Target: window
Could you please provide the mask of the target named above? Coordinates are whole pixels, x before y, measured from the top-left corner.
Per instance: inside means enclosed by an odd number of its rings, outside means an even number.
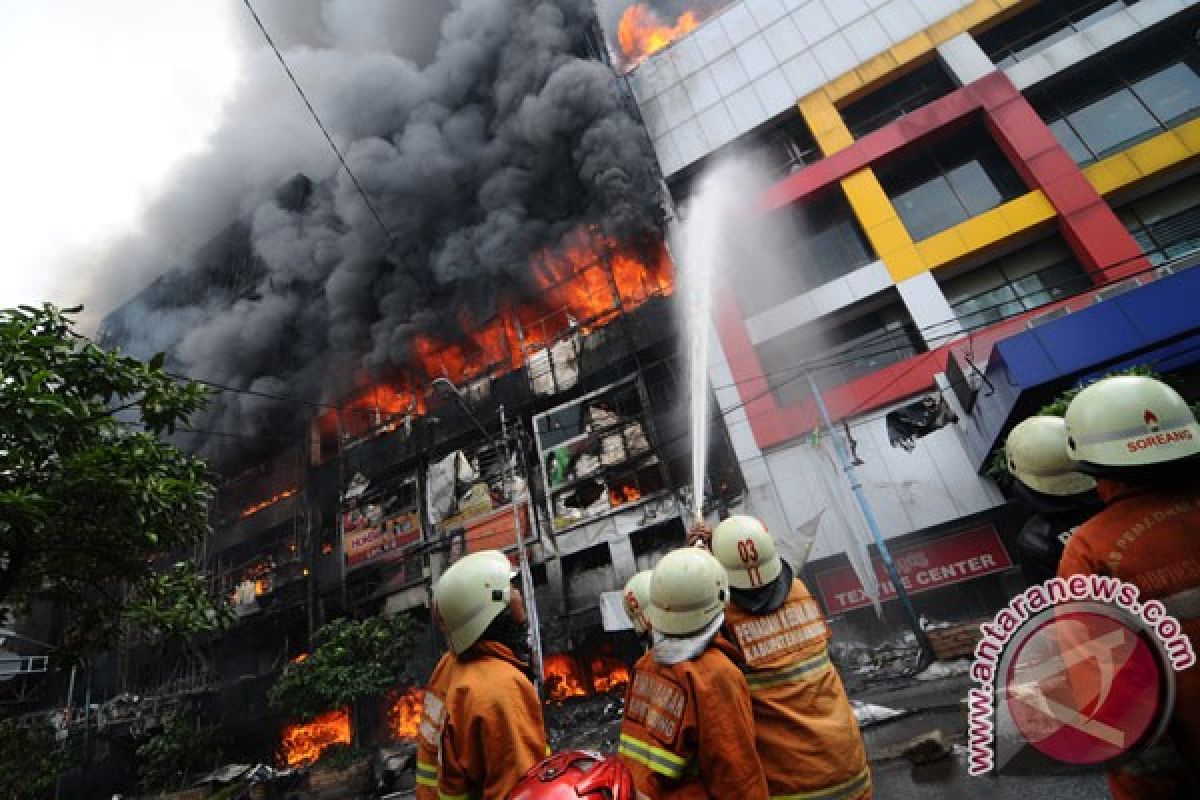
[[[833,319],[824,319],[801,326],[757,345],[756,349],[766,378],[780,405],[795,405],[810,396],[807,381],[800,368],[806,364],[814,364],[813,375],[823,387],[839,386],[910,357],[924,349],[923,341],[904,308],[895,290],[889,290]]]
[[[933,101],[954,91],[957,87],[940,63],[934,59],[843,107],[840,112],[850,133],[857,139]]]
[[[969,330],[1031,310],[1090,288],[1094,284],[1060,238],[1054,237],[1027,247],[946,281],[942,288],[959,321]]]
[[[738,267],[740,279],[731,281],[739,306],[745,316],[752,316],[836,278],[841,277],[875,260],[875,255],[840,188],[834,186],[762,218],[754,231],[740,231],[732,247],[737,251],[728,257]]]
[[[1025,193],[1029,190],[982,126],[977,123],[951,134],[905,150],[877,168],[877,176],[914,240],[921,240]]]
[[[762,144],[759,149],[764,164],[772,177],[783,178],[820,159],[821,153],[802,116],[793,111],[788,113],[782,123],[762,136]]]
[[[1098,22],[1121,11],[1137,0],[1047,0],[1037,3],[976,37],[979,45],[997,66],[1002,68],[1013,65]]]
[[[1200,107],[1200,49],[1195,38],[1197,17],[1193,14],[1182,21],[1175,21],[1119,47],[1088,60],[1085,64],[1050,81],[1029,95],[1032,104],[1077,164],[1089,163],[1177,125],[1195,116]]]
[[[1152,264],[1157,265],[1187,256],[1200,250],[1200,177],[1191,177],[1118,209],[1118,214]]]

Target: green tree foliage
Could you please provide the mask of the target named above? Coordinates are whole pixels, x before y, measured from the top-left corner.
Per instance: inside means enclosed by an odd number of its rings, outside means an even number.
[[[45,796],[53,786],[58,775],[68,766],[66,757],[56,745],[51,728],[47,725],[31,728],[20,726],[11,720],[0,720],[0,797],[16,800],[32,800]]]
[[[207,507],[212,491],[203,463],[162,440],[205,404],[205,389],[194,383],[177,381],[164,372],[162,355],[147,363],[100,348],[74,331],[74,309],[61,310],[49,305],[0,310],[0,604],[18,605],[36,597],[56,602],[67,622],[63,655],[84,655],[112,642],[125,615],[156,632],[186,633],[199,621],[202,628],[219,622],[199,600],[200,579],[185,568],[160,577],[150,566],[155,559],[199,542],[207,531]],[[169,590],[182,588],[192,609],[183,612],[171,602]]]
[[[184,712],[176,712],[167,717],[161,730],[136,750],[140,783],[144,791],[169,791],[184,788],[191,779],[214,768],[222,762],[224,742],[219,726],[201,721],[198,717]]]
[[[401,681],[414,644],[414,633],[410,619],[404,614],[388,618],[376,617],[358,621],[339,619],[322,626],[314,635],[314,650],[304,659],[287,665],[267,696],[273,709],[290,717],[307,720],[327,711],[355,706],[362,700],[381,697]]]

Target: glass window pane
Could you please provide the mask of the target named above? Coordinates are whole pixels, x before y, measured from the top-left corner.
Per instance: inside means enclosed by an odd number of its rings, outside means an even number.
[[[1129,90],[1123,89],[1069,115],[1068,119],[1077,134],[1096,157],[1101,157],[1125,144],[1160,128],[1157,122]]]
[[[965,220],[968,216],[966,210],[955,196],[948,181],[943,177],[942,176],[894,197],[893,201],[897,211],[914,240],[920,240]]]
[[[948,171],[947,177],[951,185],[971,216],[981,213],[998,205],[1003,201],[1003,197],[981,164],[976,160]]]
[[[1191,115],[1200,105],[1200,76],[1186,63],[1179,63],[1138,82],[1132,87],[1135,93],[1162,123],[1168,126],[1181,119]]]
[[[1070,156],[1078,165],[1091,161],[1094,157],[1065,120],[1059,119],[1047,125]]]

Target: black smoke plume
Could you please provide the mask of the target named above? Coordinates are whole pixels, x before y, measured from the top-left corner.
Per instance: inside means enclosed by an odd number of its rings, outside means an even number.
[[[349,9],[363,4],[331,1],[299,3],[262,0],[255,4],[385,225],[380,226],[346,174],[337,166],[272,54],[260,46],[247,56],[246,80],[208,154],[183,171],[148,223],[150,237],[128,242],[108,258],[106,280],[117,265],[136,275],[173,250],[175,266],[105,320],[105,336],[141,356],[164,349],[180,372],[251,392],[330,402],[366,375],[382,375],[407,363],[415,334],[451,337],[465,309],[475,321],[487,321],[500,295],[533,291],[531,261],[584,224],[625,243],[656,239],[660,231],[657,179],[645,134],[621,99],[615,74],[594,57],[597,39],[590,0],[455,0],[448,11],[430,0],[373,6],[379,19],[358,20]],[[312,407],[226,391],[197,427],[249,435],[280,428],[280,421],[312,416]]]

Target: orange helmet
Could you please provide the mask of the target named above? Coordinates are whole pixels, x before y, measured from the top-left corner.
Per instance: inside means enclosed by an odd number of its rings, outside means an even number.
[[[615,755],[589,751],[571,750],[552,755],[529,770],[508,796],[510,800],[636,800],[632,773]]]

